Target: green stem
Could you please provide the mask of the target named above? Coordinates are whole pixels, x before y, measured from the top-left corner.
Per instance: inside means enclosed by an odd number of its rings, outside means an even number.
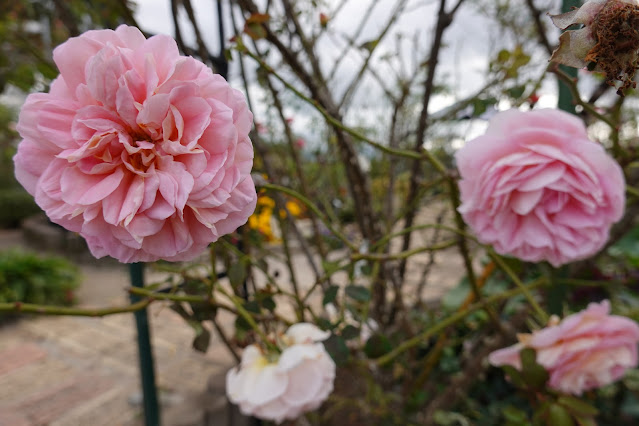
[[[401,236],[414,231],[428,229],[439,229],[448,231],[459,235],[472,240],[477,241],[475,237],[468,233],[459,229],[439,224],[422,224],[420,225],[416,225],[406,228],[394,233],[386,235],[374,244],[371,245],[370,250],[372,251],[384,245],[394,238]]]
[[[639,198],[639,190],[635,188],[628,185],[626,185],[626,192],[634,196],[635,197]]]
[[[281,352],[279,348],[275,345],[261,329],[252,316],[242,305],[242,300],[236,296],[227,292],[220,286],[218,286],[217,291],[218,291],[228,298],[230,302],[234,305],[237,312],[251,327],[260,337],[263,343],[273,350],[277,352]]]
[[[548,322],[548,315],[541,307],[530,292],[528,287],[525,286],[513,270],[506,263],[501,256],[500,256],[491,248],[488,249],[488,254],[495,262],[509,277],[521,291],[524,295],[539,317],[539,318],[544,324]]]
[[[348,246],[352,251],[358,251],[358,247],[349,240],[345,235],[335,228],[315,204],[310,201],[307,197],[294,190],[278,185],[265,183],[261,185],[260,188],[270,190],[282,192],[295,198],[301,202],[313,212],[327,227],[334,235]]]
[[[417,248],[393,254],[363,253],[355,253],[351,255],[351,260],[355,261],[363,259],[378,261],[405,259],[411,256],[422,252],[443,250],[449,248],[458,244],[458,240],[454,239],[437,244]]]
[[[517,288],[485,298],[463,310],[459,311],[440,321],[432,327],[410,339],[406,340],[390,352],[376,359],[375,362],[378,366],[383,366],[389,363],[404,352],[416,346],[450,326],[464,319],[473,312],[483,309],[492,304],[501,300],[508,299],[521,293],[525,293],[533,289],[548,283],[544,276],[521,288]]]
[[[47,305],[42,305],[18,302],[0,303],[0,312],[30,313],[34,314],[55,315],[76,316],[97,317],[101,317],[109,315],[135,312],[145,308],[154,300],[149,298],[126,306],[91,309],[76,308]]]
[[[179,295],[163,293],[158,293],[144,288],[136,287],[132,287],[128,289],[128,293],[147,297],[156,300],[168,300],[177,302],[198,303],[209,303],[212,301],[207,297],[191,295]]]
[[[589,103],[582,100],[579,93],[576,83],[576,79],[572,77],[563,71],[554,63],[549,66],[549,70],[557,75],[561,81],[565,82],[569,89],[574,102],[582,106],[586,112],[604,122],[614,130],[618,130],[616,124],[609,118],[597,112],[594,106]]]

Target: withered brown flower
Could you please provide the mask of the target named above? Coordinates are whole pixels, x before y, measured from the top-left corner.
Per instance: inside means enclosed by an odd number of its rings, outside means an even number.
[[[577,68],[586,68],[590,70],[603,73],[608,84],[617,88],[619,94],[623,96],[625,89],[637,86],[633,80],[639,61],[639,3],[635,0],[589,0],[579,8],[566,13],[550,16],[555,26],[563,30],[575,25],[582,25],[579,29],[565,31],[561,36],[558,48],[554,51],[550,61]]]

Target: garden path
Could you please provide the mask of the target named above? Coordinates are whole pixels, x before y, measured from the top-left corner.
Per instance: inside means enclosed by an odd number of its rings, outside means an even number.
[[[99,318],[73,317],[27,317],[0,327],[0,426],[34,426],[38,425],[65,426],[132,426],[141,424],[140,390],[135,326],[133,314],[122,314]],[[233,361],[223,346],[213,341],[207,353],[201,354],[191,349],[192,329],[176,314],[166,307],[158,304],[152,306],[149,313],[158,387],[163,405],[163,424],[170,426],[201,425],[207,408],[210,414],[218,410],[224,416],[226,409],[225,398],[206,391],[207,386],[223,389],[223,377]],[[80,265],[84,280],[78,292],[79,306],[94,307],[126,304],[127,300],[128,273],[126,267],[109,263],[105,265]],[[20,232],[0,230],[0,249],[24,246]]]
[[[28,317],[0,327],[0,426],[108,426],[136,426],[142,424],[136,336],[133,314],[122,314],[99,318],[71,317]],[[157,380],[163,410],[162,417],[164,426],[225,425],[229,413],[223,391],[225,373],[233,364],[232,358],[222,344],[213,340],[205,355],[191,349],[193,331],[182,319],[165,305],[154,303],[149,311]],[[83,282],[77,293],[80,307],[101,307],[127,304],[128,296],[125,289],[129,284],[127,267],[111,261],[95,261],[78,263],[83,275]],[[455,249],[448,249],[439,255],[428,276],[428,285],[423,287],[422,298],[428,300],[437,299],[459,279],[463,272]],[[430,262],[426,253],[412,257],[408,266],[405,292],[408,300],[415,299],[417,286],[422,278],[423,267]],[[20,230],[0,230],[0,250],[26,246]],[[295,271],[305,287],[310,286],[312,273],[304,257],[298,254],[294,259]],[[412,246],[432,244],[432,237],[427,233],[417,233]],[[420,212],[420,222],[433,222],[435,213],[432,208]],[[287,270],[281,265],[271,265],[280,271],[278,281],[285,284],[289,279]],[[232,318],[221,317],[220,322],[229,324]],[[335,283],[347,278],[336,277]]]

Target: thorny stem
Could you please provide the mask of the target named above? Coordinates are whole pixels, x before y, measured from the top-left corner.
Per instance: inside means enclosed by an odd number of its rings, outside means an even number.
[[[418,153],[421,149],[426,153],[428,161],[435,167],[440,174],[446,175],[446,168],[427,150],[422,149],[424,141],[429,125],[429,108],[430,102],[434,89],[434,81],[444,33],[447,27],[452,23],[454,15],[464,0],[459,0],[450,13],[446,11],[446,0],[440,0],[435,30],[430,49],[428,60],[428,66],[424,83],[424,90],[421,105],[422,109],[419,118],[417,131],[415,139],[414,151]],[[419,161],[413,161],[410,174],[410,181],[408,194],[406,200],[407,203],[415,199],[419,188],[418,179],[419,173],[422,168]],[[416,209],[409,209],[404,216],[404,227],[412,227],[416,214]],[[404,237],[402,244],[402,250],[407,250],[410,246],[411,234],[407,233]],[[406,270],[407,260],[400,262],[399,271],[399,276],[402,280]],[[453,196],[451,192],[451,200]]]
[[[501,300],[508,299],[521,293],[526,293],[535,288],[548,284],[546,277],[541,277],[527,285],[487,297],[463,310],[457,312],[438,322],[430,328],[414,337],[403,342],[390,352],[374,360],[375,364],[379,366],[383,366],[388,364],[401,354],[423,342],[452,325],[464,319],[472,313],[478,310],[483,309],[492,304]]]
[[[358,247],[349,240],[346,236],[336,229],[314,203],[309,200],[308,198],[294,190],[279,185],[269,184],[262,184],[260,188],[282,192],[297,199],[313,212],[327,227],[334,235],[348,246],[352,251],[358,251]]]
[[[6,312],[27,313],[51,315],[79,316],[92,317],[101,317],[109,315],[135,312],[144,309],[154,301],[154,299],[145,299],[138,302],[126,306],[91,309],[75,308],[47,305],[41,305],[18,302],[0,303],[0,312]]]
[[[234,305],[237,310],[238,314],[244,319],[259,336],[264,344],[268,346],[270,349],[275,351],[279,353],[280,349],[273,343],[259,326],[256,322],[252,315],[243,307],[242,303],[242,299],[224,290],[221,286],[217,286],[217,291],[218,291],[229,299],[230,302]]]
[[[488,248],[487,253],[496,264],[502,269],[522,292],[539,317],[539,318],[544,324],[548,322],[549,316],[537,302],[529,291],[529,287],[525,286],[514,271],[507,264],[492,248]]]
[[[556,74],[568,87],[573,97],[573,99],[577,104],[582,106],[587,113],[604,122],[614,131],[618,130],[616,123],[609,118],[597,111],[594,106],[587,102],[582,100],[576,84],[576,80],[560,69],[556,63],[550,63],[548,70]]]
[[[212,318],[212,322],[220,338],[235,360],[238,364],[241,360],[241,358],[235,349],[234,346],[229,339],[221,326],[215,317]]]
[[[356,261],[364,259],[378,261],[405,259],[416,254],[428,251],[434,251],[447,249],[457,244],[457,239],[447,241],[429,246],[424,246],[402,252],[391,254],[363,253],[355,253],[351,255],[351,260]]]
[[[286,257],[286,264],[288,268],[296,300],[300,301],[297,277],[292,260],[288,238],[284,234],[283,243],[284,253]],[[291,229],[297,238],[302,249],[307,258],[308,262],[316,276],[320,275],[314,262],[312,254],[308,248],[305,240],[294,221],[290,220]],[[257,131],[252,136],[255,149],[262,158],[265,171],[269,176],[274,177],[274,171],[267,158],[267,153]],[[279,193],[274,198],[277,211],[276,217],[282,231],[286,233],[285,220],[278,214],[281,210],[285,211],[287,215],[287,219],[291,219],[291,215],[287,208],[285,203]],[[248,82],[245,71],[243,55],[239,57],[240,66],[240,71],[246,94],[249,109],[253,111]],[[304,319],[304,311],[303,306],[299,306],[298,312],[298,318],[303,321]],[[237,33],[237,27],[234,13],[231,18],[234,33]],[[293,151],[290,129],[287,128],[287,134],[291,148]],[[273,89],[273,96],[277,106],[280,102],[275,91]],[[294,157],[296,166],[300,167],[298,159]],[[314,216],[311,220],[316,227],[316,221]],[[279,105],[280,114],[282,112],[281,104]],[[323,254],[321,244],[319,252]],[[305,189],[304,193],[309,193]],[[318,238],[319,240],[319,233],[317,233]],[[287,126],[287,122],[283,124]],[[300,178],[303,184],[303,179]],[[269,79],[269,86],[271,87]]]
[[[247,49],[239,47],[241,52],[253,58],[263,68],[283,84],[298,97],[312,106],[332,125],[340,129],[354,137],[390,155],[394,155],[418,160],[423,159],[427,155],[411,151],[391,148],[373,140],[353,129],[344,125],[341,121],[329,114],[327,110],[320,105],[317,101],[307,96],[297,89],[274,70],[273,68],[252,52]]]
[[[291,128],[284,114],[284,108],[279,98],[279,93],[273,85],[271,81],[270,77],[266,77],[266,82],[271,92],[273,99],[273,104],[277,110],[285,130],[286,138],[288,140],[289,150],[295,166],[295,170],[301,189],[304,194],[311,194],[305,177],[303,171],[300,157],[295,147]],[[317,219],[313,214],[310,219],[313,230],[314,240],[321,258],[327,258],[327,253],[326,248],[321,235]],[[319,274],[312,256],[307,256],[309,262],[315,273],[316,279]],[[300,244],[304,244],[303,236],[299,235]],[[330,282],[326,282],[326,286],[330,285]],[[290,213],[286,218],[291,218]],[[293,275],[292,267],[291,269],[291,275]]]
[[[462,230],[452,227],[444,225],[438,224],[423,224],[421,225],[416,225],[385,236],[376,243],[371,245],[370,249],[372,250],[386,244],[391,240],[397,237],[413,231],[428,229],[436,229],[445,230],[450,232],[455,233],[465,238],[477,241],[475,237]]]

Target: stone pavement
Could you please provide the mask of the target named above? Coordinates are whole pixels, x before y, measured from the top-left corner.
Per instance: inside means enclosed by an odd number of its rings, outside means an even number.
[[[16,321],[0,326],[0,426],[33,426],[40,425],[63,426],[130,426],[142,424],[135,322],[132,314],[121,314],[98,318],[76,317],[23,317]],[[149,312],[157,381],[163,412],[163,424],[169,426],[202,425],[207,414],[219,411],[218,421],[207,424],[225,424],[226,401],[223,395],[224,375],[233,362],[223,345],[213,340],[207,354],[201,354],[191,348],[193,331],[178,315],[161,303],[154,303]],[[124,289],[128,284],[127,268],[119,265],[81,266],[85,281],[77,293],[82,307],[91,307],[127,304],[127,295]],[[20,233],[0,230],[0,249],[21,245]],[[207,392],[207,388],[218,388],[218,393]]]

